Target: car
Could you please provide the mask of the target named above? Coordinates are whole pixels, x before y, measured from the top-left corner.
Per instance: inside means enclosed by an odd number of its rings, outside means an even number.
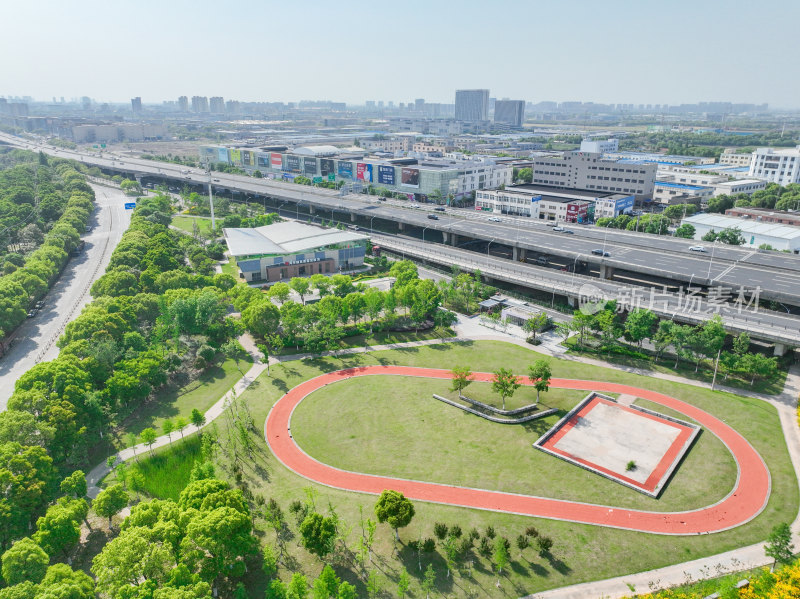
[[[551,221],[546,223],[546,226],[551,227],[556,227],[556,223]]]
[[[590,251],[592,254],[601,256],[606,257],[610,257],[610,253],[601,249],[594,249]]]
[[[501,222],[501,219],[497,217],[490,217],[489,216],[488,221],[495,222]]]
[[[384,202],[386,201],[386,197],[380,197],[379,196],[378,201]]]
[[[566,230],[559,226],[554,226],[552,230],[555,232],[561,232]]]
[[[40,310],[38,309],[42,309],[44,305],[44,301],[42,300],[38,301],[37,301],[35,305],[35,309]]]
[[[689,246],[689,251],[697,252],[701,252],[705,253],[706,251],[705,247],[703,246],[691,246],[690,248]]]
[[[216,178],[212,180],[214,181],[212,182],[219,182],[220,180]]]
[[[35,317],[38,312],[38,310],[34,308],[27,312],[27,318],[31,318]]]
[[[567,234],[574,234],[574,231],[567,229],[561,229],[561,232]]]
[[[435,220],[439,220],[439,219],[438,215],[432,214],[428,214],[427,217],[428,219]]]
[[[440,206],[436,207],[435,206],[434,210],[440,212],[445,212],[445,208]]]

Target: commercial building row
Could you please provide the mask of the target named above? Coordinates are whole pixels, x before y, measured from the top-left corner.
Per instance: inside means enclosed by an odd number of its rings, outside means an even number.
[[[310,146],[288,150],[269,151],[253,148],[232,148],[221,146],[201,146],[200,151],[200,162],[222,162],[252,173],[258,170],[264,177],[292,180],[299,176],[307,177],[315,183],[342,181],[348,183],[372,184],[389,191],[407,195],[409,199],[426,200],[438,196],[443,200],[470,197],[474,191],[497,188],[512,184],[513,166],[489,162],[457,162],[444,160],[390,159],[379,159],[356,153],[343,151],[333,146]]]

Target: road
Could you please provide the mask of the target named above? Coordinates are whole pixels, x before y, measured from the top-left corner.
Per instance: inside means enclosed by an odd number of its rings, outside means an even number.
[[[97,209],[90,219],[92,231],[81,238],[87,242],[84,251],[78,256],[70,259],[60,277],[45,298],[45,306],[36,316],[25,321],[14,334],[17,340],[8,353],[0,359],[0,411],[5,410],[17,379],[38,362],[50,360],[57,356],[58,350],[55,343],[69,321],[75,318],[91,299],[89,290],[93,282],[103,274],[113,251],[130,222],[131,211],[126,211],[123,206],[126,196],[118,189],[97,185],[91,185],[95,192]]]
[[[220,190],[232,190],[271,198],[297,207],[314,208],[322,219],[341,220],[344,213],[356,214],[371,229],[376,220],[420,227],[429,236],[427,240],[441,242],[445,233],[518,247],[527,251],[587,262],[595,267],[605,264],[614,268],[692,284],[727,287],[734,289],[759,287],[761,298],[800,306],[800,256],[789,254],[705,243],[706,253],[698,253],[688,250],[696,241],[578,225],[566,226],[573,234],[555,232],[543,222],[501,216],[501,222],[489,222],[486,214],[469,209],[448,208],[444,214],[432,213],[433,206],[397,201],[378,202],[374,196],[340,194],[333,190],[314,188],[273,180],[214,172],[212,185]],[[201,169],[190,169],[185,166],[120,156],[79,152],[36,145],[31,141],[0,133],[0,141],[82,161],[120,172],[171,180],[177,184],[205,185],[209,178]],[[602,258],[591,253],[595,249],[605,249],[611,256]],[[437,214],[438,219],[427,218],[432,214]]]

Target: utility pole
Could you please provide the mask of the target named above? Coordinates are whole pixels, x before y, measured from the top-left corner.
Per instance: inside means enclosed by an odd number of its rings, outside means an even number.
[[[210,162],[205,163],[207,167],[208,183],[208,191],[209,197],[212,226],[212,234],[215,230],[215,217],[213,201],[212,184],[211,167]]]
[[[717,377],[718,368],[721,352],[721,347],[718,351],[717,357],[716,358],[714,372],[711,386],[711,390],[713,391],[715,386],[716,377]]]

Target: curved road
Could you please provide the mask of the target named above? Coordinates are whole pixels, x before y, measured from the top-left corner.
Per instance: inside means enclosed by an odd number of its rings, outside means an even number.
[[[98,208],[90,217],[91,231],[82,237],[86,242],[84,252],[69,260],[57,281],[44,298],[45,305],[36,316],[23,322],[14,333],[16,341],[8,353],[0,359],[0,412],[5,410],[17,379],[38,362],[54,359],[59,354],[55,343],[69,321],[76,317],[91,298],[89,290],[94,281],[103,274],[113,251],[130,222],[131,211],[124,210],[125,196],[120,189],[91,184],[95,192],[95,202]]]
[[[449,379],[449,370],[394,366],[371,366],[332,372],[306,381],[288,392],[272,407],[265,424],[265,435],[272,452],[287,468],[308,479],[335,488],[378,495],[387,487],[399,491],[411,499],[471,508],[520,514],[659,534],[674,535],[698,534],[722,531],[744,524],[759,514],[766,505],[770,492],[770,477],[767,467],[755,449],[736,431],[708,413],[680,400],[655,392],[626,385],[606,382],[563,379],[552,379],[553,387],[630,394],[681,412],[721,439],[734,456],[739,472],[735,488],[729,495],[716,504],[693,511],[668,513],[642,511],[568,501],[349,472],[323,464],[307,455],[294,441],[290,432],[291,416],[295,407],[310,393],[330,383],[364,375],[397,375]],[[475,373],[475,381],[491,381],[491,373]]]

